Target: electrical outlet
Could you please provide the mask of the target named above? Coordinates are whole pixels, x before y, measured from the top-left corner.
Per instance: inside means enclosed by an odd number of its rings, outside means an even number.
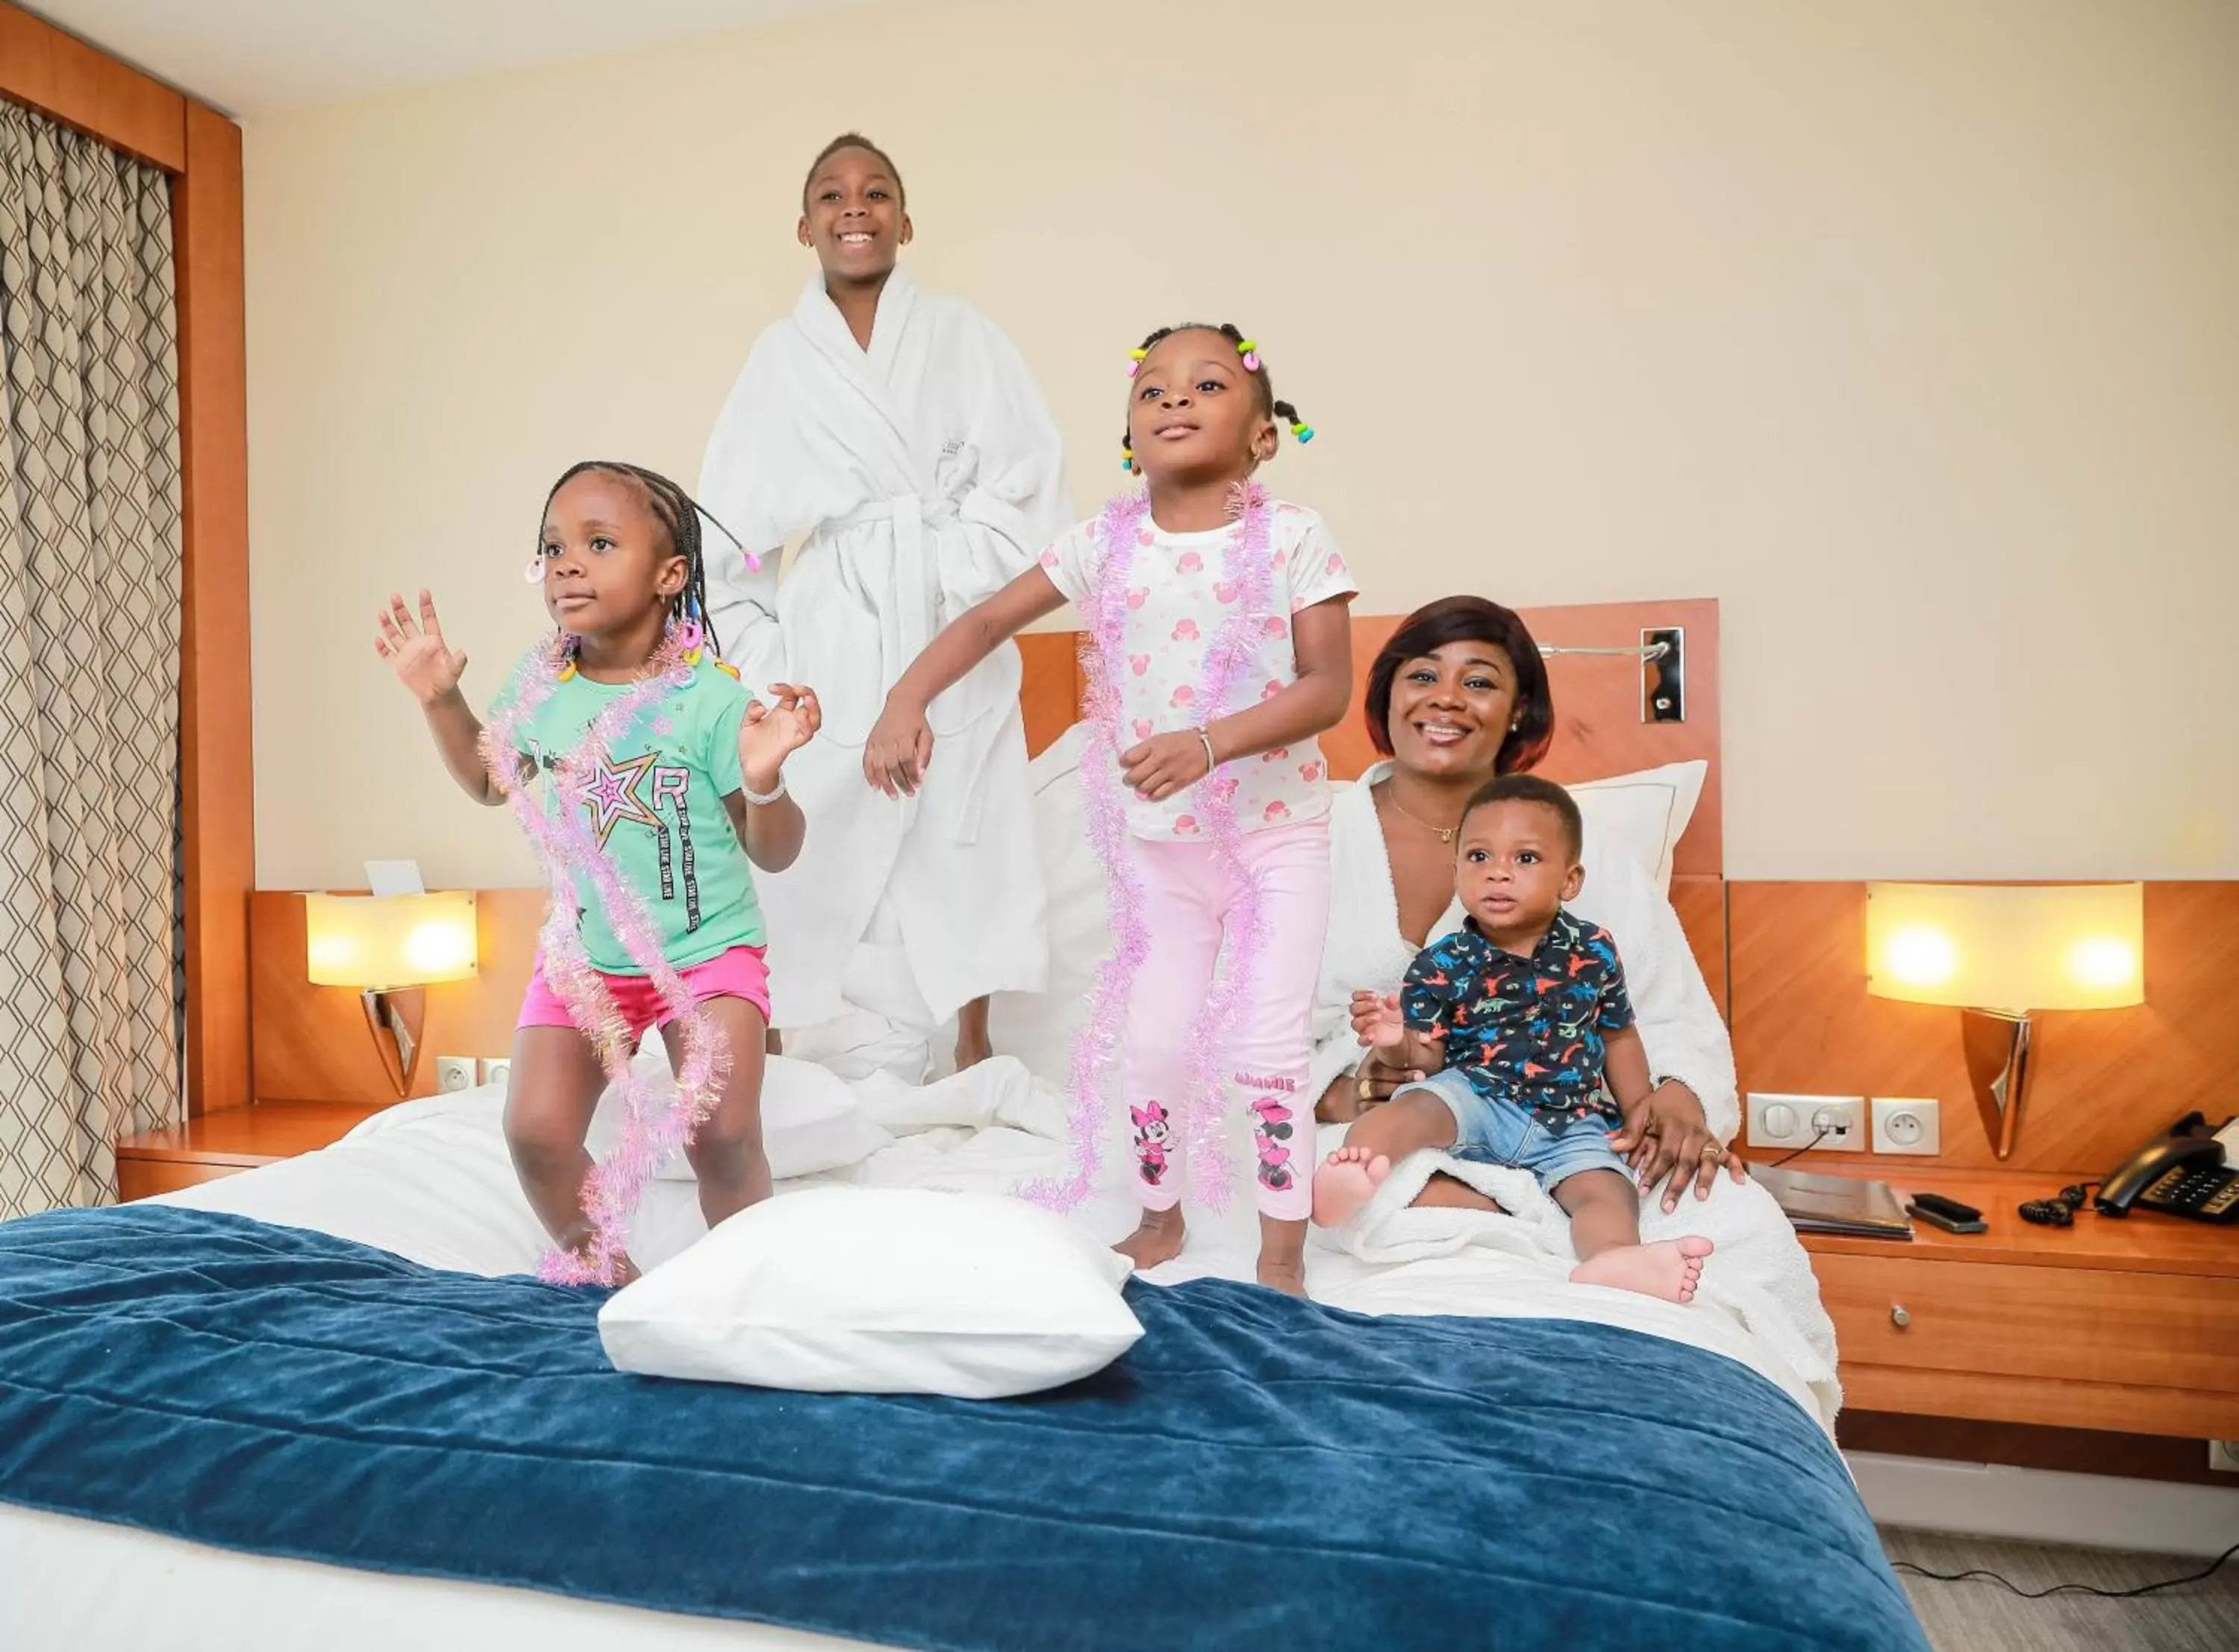
[[[510,1058],[483,1058],[479,1065],[481,1082],[484,1085],[503,1085],[509,1081]]]
[[[2212,1470],[2230,1473],[2239,1473],[2239,1441],[2223,1440],[2209,1440],[2209,1464]]]
[[[1931,1156],[1940,1152],[1940,1103],[1935,1098],[1871,1098],[1871,1145],[1876,1154]]]
[[[1816,1143],[1817,1151],[1862,1152],[1865,1150],[1864,1123],[1866,1114],[1865,1098],[1751,1091],[1747,1098],[1747,1138],[1751,1146],[1801,1150]]]
[[[476,1062],[469,1057],[436,1057],[435,1066],[438,1093],[452,1093],[473,1089],[476,1084]]]

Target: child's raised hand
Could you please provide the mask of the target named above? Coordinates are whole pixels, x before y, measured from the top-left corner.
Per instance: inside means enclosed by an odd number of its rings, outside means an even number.
[[[1398,994],[1379,994],[1367,991],[1355,991],[1351,1004],[1351,1020],[1358,1039],[1364,1047],[1389,1050],[1405,1042],[1406,1031]]]
[[[1196,730],[1155,735],[1123,753],[1119,759],[1126,784],[1146,801],[1159,802],[1205,777],[1210,772],[1207,749],[1204,737]]]
[[[892,798],[914,793],[920,786],[933,752],[933,736],[922,709],[899,701],[891,694],[866,743],[862,768],[868,785]]]
[[[429,705],[456,691],[468,661],[466,654],[451,650],[445,642],[430,593],[423,588],[419,594],[419,617],[417,625],[401,595],[393,593],[386,607],[377,610],[376,654],[389,662],[399,679],[423,706]]]
[[[739,737],[739,753],[743,780],[749,791],[764,795],[776,790],[786,758],[812,740],[821,725],[821,707],[812,688],[781,683],[769,686],[776,703],[773,707],[757,699],[749,701],[741,722]]]

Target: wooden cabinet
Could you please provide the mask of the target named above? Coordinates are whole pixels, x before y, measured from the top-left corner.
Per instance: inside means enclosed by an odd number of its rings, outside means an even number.
[[[179,1190],[329,1146],[382,1107],[342,1103],[263,1103],[203,1114],[183,1125],[132,1136],[119,1143],[116,1153],[121,1201],[129,1202]]]
[[[1922,1224],[1914,1243],[1807,1237],[1825,1304],[1835,1323],[1846,1405],[1859,1410],[2198,1438],[2239,1435],[2239,1231],[2143,1212],[2120,1219],[2079,1211],[2071,1229],[2040,1228],[2020,1221],[2018,1203],[2056,1191],[2043,1176],[1922,1174],[1907,1184],[1977,1206],[1990,1226],[1982,1236],[1950,1235]]]

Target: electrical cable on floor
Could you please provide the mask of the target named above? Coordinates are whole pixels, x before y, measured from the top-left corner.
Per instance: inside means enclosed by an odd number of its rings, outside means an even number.
[[[2234,1543],[2201,1571],[2129,1589],[2108,1589],[2084,1583],[2065,1582],[2035,1590],[2023,1589],[1994,1571],[1975,1569],[1951,1575],[1932,1571],[1909,1562],[1892,1562],[1892,1569],[1943,1582],[1982,1579],[1995,1582],[2022,1598],[2034,1600],[2066,1592],[2076,1592],[2109,1599],[2126,1599],[2142,1596],[2208,1579],[2239,1552],[2239,1543]]]

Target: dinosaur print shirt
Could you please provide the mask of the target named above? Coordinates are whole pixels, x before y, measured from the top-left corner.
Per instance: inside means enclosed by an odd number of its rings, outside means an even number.
[[[1411,1032],[1445,1031],[1446,1066],[1462,1071],[1480,1096],[1530,1108],[1543,1123],[1564,1123],[1599,1116],[1618,1123],[1620,1113],[1602,1087],[1606,1035],[1631,1028],[1634,1019],[1614,941],[1606,931],[1559,911],[1545,936],[1529,958],[1505,951],[1484,936],[1473,920],[1422,952],[1408,972],[1401,993],[1402,1013]]]

